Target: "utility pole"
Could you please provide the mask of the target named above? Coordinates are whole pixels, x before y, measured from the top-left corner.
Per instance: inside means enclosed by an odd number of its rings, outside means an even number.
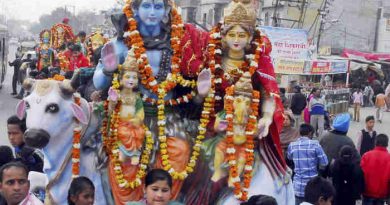
[[[276,0],[275,7],[274,6],[273,21],[273,26],[276,27],[280,26],[279,23],[278,14],[279,0]]]
[[[320,26],[318,35],[317,44],[317,53],[318,53],[320,45],[321,36],[323,31],[324,31],[324,27],[326,22],[326,17],[329,12],[329,10],[330,0],[325,0],[323,7],[324,8],[322,8],[318,10],[320,19]]]
[[[298,28],[301,28],[299,29],[303,28],[304,16],[305,16],[306,8],[307,0],[302,0],[302,3],[300,7],[300,16],[298,22]]]

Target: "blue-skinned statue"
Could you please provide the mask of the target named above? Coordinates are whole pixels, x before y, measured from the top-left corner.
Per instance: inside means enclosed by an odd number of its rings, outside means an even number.
[[[208,117],[211,108],[212,92],[209,92],[211,85],[211,73],[207,70],[202,71],[208,38],[208,34],[197,30],[193,25],[183,24],[180,16],[171,0],[133,0],[126,3],[123,13],[112,16],[112,20],[117,32],[117,38],[109,42],[102,48],[101,59],[95,70],[93,81],[96,88],[100,90],[106,90],[110,87],[120,90],[123,83],[119,82],[119,77],[124,63],[130,49],[134,50],[135,61],[138,65],[139,74],[139,92],[143,102],[145,133],[150,133],[155,142],[148,141],[148,137],[145,137],[143,152],[140,156],[139,163],[128,164],[118,159],[118,140],[121,134],[117,131],[118,126],[124,126],[115,123],[124,102],[118,101],[115,107],[110,109],[106,106],[106,116],[102,131],[106,151],[110,160],[116,160],[116,165],[113,170],[109,170],[111,187],[115,187],[113,193],[115,204],[125,204],[129,201],[136,201],[142,198],[142,184],[145,168],[163,168],[173,176],[172,199],[178,197],[184,180],[195,168],[199,154],[202,140],[205,136]],[[149,158],[143,158],[147,151],[152,145],[152,151]],[[128,170],[133,167],[133,173],[123,173],[124,167]],[[139,191],[141,187],[141,194],[133,194]],[[121,97],[126,100],[126,95]]]

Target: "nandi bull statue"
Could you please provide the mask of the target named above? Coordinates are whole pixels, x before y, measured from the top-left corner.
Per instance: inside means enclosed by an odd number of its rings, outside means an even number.
[[[103,187],[100,173],[97,167],[97,150],[100,141],[93,137],[93,133],[97,132],[98,124],[87,101],[75,94],[70,81],[40,80],[26,80],[25,85],[32,93],[18,103],[17,108],[17,114],[20,119],[26,116],[26,121],[27,129],[24,136],[25,141],[29,146],[42,149],[44,156],[44,172],[47,176],[49,180],[46,190],[45,204],[56,204],[63,205],[67,204],[67,195],[70,184],[73,178],[79,175],[88,177],[93,181],[96,188],[95,193],[95,204],[107,205],[106,198],[103,192]]]

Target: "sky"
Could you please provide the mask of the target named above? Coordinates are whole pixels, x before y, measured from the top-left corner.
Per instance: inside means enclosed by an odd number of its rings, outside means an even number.
[[[50,14],[55,8],[67,6],[70,11],[73,12],[73,6],[75,6],[75,10],[76,14],[81,11],[84,10],[94,11],[105,10],[112,8],[116,5],[116,0],[0,0],[0,13],[5,13],[8,19],[13,19],[28,20],[38,22],[41,15],[46,14]]]

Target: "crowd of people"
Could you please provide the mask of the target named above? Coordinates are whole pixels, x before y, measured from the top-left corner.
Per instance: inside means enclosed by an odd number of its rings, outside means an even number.
[[[305,200],[305,188],[309,181],[315,177],[320,176],[331,179],[333,185],[335,189],[333,200],[333,204],[348,205],[348,204],[355,205],[357,200],[363,199],[363,205],[380,204],[389,203],[390,183],[390,155],[387,150],[388,144],[388,135],[377,133],[374,128],[376,119],[381,123],[382,117],[367,116],[365,120],[365,127],[357,133],[357,146],[347,134],[350,126],[350,121],[360,121],[360,115],[359,111],[364,99],[360,89],[354,92],[352,96],[354,111],[353,120],[349,113],[336,115],[332,120],[323,120],[330,117],[326,115],[326,104],[321,95],[321,91],[315,88],[308,97],[300,92],[300,86],[295,86],[295,93],[292,97],[291,102],[285,103],[285,120],[283,129],[281,135],[282,148],[285,153],[286,160],[294,173],[293,181],[297,205]],[[378,104],[385,106],[387,101],[385,94],[378,93],[375,97],[375,104],[378,110],[382,109]],[[330,129],[324,132],[327,123],[331,123]]]

